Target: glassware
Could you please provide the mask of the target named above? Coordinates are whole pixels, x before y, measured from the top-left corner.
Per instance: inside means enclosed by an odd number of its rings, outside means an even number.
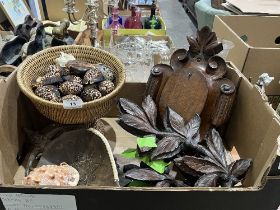
[[[131,16],[128,17],[125,22],[124,27],[130,29],[142,29],[143,27],[141,20],[141,10],[134,5],[131,5]]]
[[[123,17],[119,16],[118,19],[119,24],[123,25]],[[109,21],[108,25],[112,24],[113,20],[112,21],[112,16],[109,17]]]
[[[111,29],[111,33],[110,40],[109,44],[110,48],[114,46],[114,36],[118,34],[118,30],[123,27],[119,22],[119,11],[117,6],[114,6],[112,12],[112,23],[106,28]]]
[[[113,20],[113,13],[119,13],[118,6],[115,5],[115,6],[111,8],[112,12],[111,10],[111,16],[110,16],[108,21],[108,25],[112,24]],[[118,17],[118,21],[120,25],[123,25],[123,17],[119,16]]]
[[[150,74],[150,70],[154,64],[153,61],[155,53],[156,54],[160,55],[162,60],[166,60],[170,58],[170,50],[167,44],[168,42],[164,40],[153,41],[151,40],[147,40],[141,37],[133,36],[127,36],[110,48],[110,52],[117,56],[126,66],[126,71],[127,81],[133,82],[137,81],[138,82],[147,82],[148,78]]]
[[[112,29],[115,35],[116,34],[117,34],[118,29],[123,28],[122,24],[119,23],[119,11],[117,6],[115,6],[114,8],[113,6],[112,13],[112,23],[106,28],[111,29]]]
[[[146,18],[144,25],[144,28],[147,29],[161,29],[161,23],[157,16],[156,15],[156,7],[155,0],[153,0],[153,1],[151,9],[151,13],[150,17]]]

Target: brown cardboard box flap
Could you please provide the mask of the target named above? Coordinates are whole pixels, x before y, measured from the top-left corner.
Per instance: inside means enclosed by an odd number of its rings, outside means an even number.
[[[253,0],[255,1],[249,0],[227,0],[227,2],[233,5],[238,8],[238,9],[244,13],[253,13],[268,14],[272,14],[276,15],[280,14],[279,10],[280,4],[280,2],[276,0]]]
[[[1,136],[0,141],[0,149],[2,160],[0,160],[1,164],[3,168],[0,170],[3,175],[0,179],[4,181],[4,183],[8,183],[13,180],[13,176],[17,169],[18,165],[16,159],[17,153],[19,148],[18,127],[17,123],[18,121],[18,112],[17,105],[19,94],[19,89],[17,85],[16,78],[16,70],[5,80],[0,80],[0,88],[1,92],[0,97],[0,108],[1,112],[0,119],[0,132]]]
[[[240,70],[242,70],[247,57],[248,51],[248,47],[250,46],[243,45],[243,40],[238,36],[234,35],[234,31],[231,28],[227,27],[226,23],[222,21],[222,17],[216,16],[213,25],[213,31],[215,31],[216,32],[219,39],[223,40],[223,39],[232,41],[234,44],[235,45],[234,48],[229,51],[228,58],[231,58],[226,60],[233,61],[234,61],[234,65]]]
[[[222,39],[228,40],[234,43],[235,47],[229,51],[227,59],[234,63],[251,82],[255,84],[262,73],[267,73],[271,76],[275,77],[274,81],[266,88],[266,93],[269,95],[280,95],[278,91],[279,87],[280,73],[279,74],[280,64],[280,35],[279,31],[274,29],[280,24],[280,18],[275,16],[249,16],[245,15],[241,16],[235,15],[237,16],[216,16],[214,21],[213,28],[219,38]]]
[[[261,186],[262,184],[263,177],[266,176],[267,171],[271,166],[276,156],[277,142],[278,137],[280,134],[280,126],[279,122],[275,117],[275,112],[269,104],[264,101],[258,89],[253,85],[240,73],[238,73],[242,78],[239,86],[237,99],[233,111],[227,130],[226,137],[227,142],[230,147],[235,147],[241,158],[253,158],[253,166],[249,171],[244,182],[244,186]],[[259,112],[258,110],[263,110],[263,112]]]

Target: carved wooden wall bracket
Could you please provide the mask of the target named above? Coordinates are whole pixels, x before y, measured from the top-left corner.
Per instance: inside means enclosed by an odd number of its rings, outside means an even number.
[[[216,55],[223,50],[223,46],[218,41],[215,33],[210,31],[209,27],[205,27],[196,33],[198,38],[188,37],[188,41],[190,45],[189,50],[181,49],[175,51],[170,60],[170,65],[160,64],[154,66],[152,70],[149,78],[145,95],[150,95],[156,103],[159,109],[159,115],[162,119],[167,106],[170,107],[182,116],[188,122],[196,113],[200,115],[202,119],[202,123],[200,132],[203,137],[210,128],[218,128],[224,124],[228,120],[235,96],[235,86],[233,82],[226,78],[227,66],[224,60],[220,57]]]

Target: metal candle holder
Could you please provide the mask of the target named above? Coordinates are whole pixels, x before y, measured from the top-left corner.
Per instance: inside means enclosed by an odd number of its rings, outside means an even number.
[[[91,32],[90,38],[91,40],[92,46],[97,47],[99,46],[99,43],[95,40],[97,40],[97,36],[98,26],[97,28],[98,22],[98,14],[99,4],[98,0],[86,0],[85,4],[87,7],[85,13],[87,13],[87,17],[86,24],[88,28]],[[64,0],[64,4],[65,6],[63,9],[68,15],[69,20],[72,24],[76,25],[78,21],[77,20],[74,14],[80,11],[75,8],[75,0]]]

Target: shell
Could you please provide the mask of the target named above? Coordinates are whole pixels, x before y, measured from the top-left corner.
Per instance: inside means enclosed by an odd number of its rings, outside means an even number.
[[[57,84],[63,82],[63,81],[59,72],[53,73],[54,72],[50,72],[46,74],[41,78],[43,86],[44,85],[50,85]]]
[[[68,76],[64,76],[61,78],[65,81],[75,82],[79,84],[82,84],[82,79],[80,77],[73,75],[66,75]]]
[[[91,88],[86,88],[86,90],[85,88],[81,94],[81,98],[82,96],[83,101],[88,102],[93,100],[98,99],[102,97],[102,95],[97,89]]]
[[[67,100],[82,100],[79,96],[73,95],[66,95],[62,97],[62,101]]]
[[[56,87],[52,85],[49,85],[45,86],[39,87],[35,90],[35,94],[40,97],[46,100],[55,102],[59,102],[61,99],[60,93],[57,88],[58,87]]]
[[[83,90],[86,91],[84,90],[91,89],[98,89],[98,86],[96,84],[92,84],[90,85],[85,85]]]
[[[99,84],[99,91],[103,94],[101,95],[106,95],[113,91],[115,88],[115,86],[113,82],[108,80],[106,80],[102,82]]]
[[[63,82],[59,87],[59,89],[63,95],[79,95],[81,92],[83,88],[83,85],[80,84],[75,82],[65,81],[67,82]]]
[[[60,67],[60,72],[61,76],[65,76],[70,75],[70,70],[68,68],[64,67]]]
[[[73,60],[66,62],[66,68],[68,68],[69,69],[71,74],[79,75],[83,75],[89,70],[96,67],[94,66],[96,65],[87,62],[74,60]]]
[[[78,183],[80,178],[79,172],[74,168],[73,167],[66,164],[67,163],[63,163],[59,166],[55,165],[44,165],[38,168],[36,168],[26,177],[24,177],[23,182],[24,185],[35,186],[46,186],[44,185],[53,186],[77,186]]]
[[[31,87],[34,89],[39,88],[37,87],[42,87],[43,86],[42,77],[38,77],[37,79],[33,79],[31,83]]]
[[[99,71],[100,70],[103,75],[106,81],[107,80],[114,81],[115,77],[115,75],[112,69],[104,64],[97,64],[96,67]]]
[[[83,84],[92,84],[100,82],[104,80],[104,77],[102,73],[96,68],[95,68],[88,70],[85,74],[83,80]]]
[[[54,65],[50,65],[47,69],[46,74],[49,73],[54,73],[52,74],[59,73],[60,73],[60,68],[58,66]]]

